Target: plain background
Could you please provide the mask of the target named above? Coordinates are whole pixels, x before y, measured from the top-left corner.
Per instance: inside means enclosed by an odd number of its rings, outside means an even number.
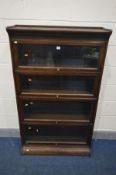
[[[5,28],[8,26],[17,24],[52,25],[75,26],[96,26],[105,27],[113,30],[113,33],[110,39],[108,49],[105,65],[102,82],[99,101],[96,120],[95,125],[95,130],[100,131],[116,131],[116,0],[0,0],[0,128],[18,128],[18,118],[15,97],[14,85],[12,73],[11,59],[8,36]]]

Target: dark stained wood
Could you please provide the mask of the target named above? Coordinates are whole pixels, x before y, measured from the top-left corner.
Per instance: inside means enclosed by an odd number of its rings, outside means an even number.
[[[12,43],[16,44],[14,45],[16,49],[17,44],[35,44],[35,45],[39,44],[44,45],[42,44],[50,45],[54,44],[55,45],[62,45],[60,46],[64,45],[71,46],[69,45],[76,46],[82,45],[93,46],[101,46],[106,43],[105,42],[104,40],[88,40],[84,41],[80,39],[81,40],[77,39],[79,40],[71,39],[65,39],[65,38],[61,40],[59,39],[61,38],[54,38],[48,39],[50,38],[45,38],[37,37],[37,38],[33,40],[33,38],[29,38],[23,39],[18,38],[17,40],[13,39],[15,40],[12,40]],[[17,41],[17,43],[14,42]]]
[[[71,139],[68,138],[70,137],[57,137],[53,136],[47,137],[48,136],[42,137],[40,136],[38,140],[37,136],[30,136],[26,138],[26,144],[52,144],[50,145],[54,144],[58,144],[73,145],[83,145],[87,144],[86,139],[81,137],[71,137]]]
[[[52,96],[48,95],[50,96],[45,95],[47,96],[40,94],[42,95],[37,95],[31,94],[33,95],[29,94],[28,95],[26,94],[24,95],[19,95],[19,97],[17,98],[24,100],[41,100],[39,99],[43,100],[47,100],[51,101],[49,100],[58,101],[95,101],[98,99],[94,97],[84,96],[86,97],[81,96],[77,96],[77,97],[70,94],[69,96],[67,95],[59,95],[59,93],[57,97],[57,95],[55,96],[50,95]]]
[[[63,124],[61,123],[66,124],[64,123],[69,124],[77,124],[77,125],[81,123],[82,125],[84,124],[88,124],[86,125],[90,124],[90,121],[89,116],[85,115],[77,115],[79,116],[75,115],[65,114],[60,115],[56,114],[55,115],[53,114],[43,114],[39,113],[41,114],[30,114],[26,116],[24,116],[24,123],[28,123],[28,125],[32,123],[32,124],[36,123],[35,124],[37,123],[40,124],[38,123],[42,124],[40,123],[46,124],[44,123],[48,124],[46,123],[51,124],[51,123],[56,124]]]
[[[110,36],[112,32],[110,29],[106,29],[101,27],[92,27],[48,26],[40,26],[18,25],[6,27],[9,37],[11,51],[13,72],[15,87],[20,129],[22,149],[22,153],[28,155],[72,155],[90,155],[90,151],[95,119],[99,94],[100,87],[104,65],[108,42]],[[92,48],[90,47],[99,48],[99,57],[94,56],[89,58],[89,50],[86,54],[86,59],[93,59],[97,62],[96,66],[91,65],[92,61],[88,62],[83,66],[77,65],[76,63],[73,65],[60,65],[56,64],[49,66],[39,64],[31,65],[25,63],[21,64],[19,60],[23,59],[19,53],[25,45],[33,45],[37,47],[40,46],[47,45],[75,47],[75,45],[78,49],[81,45],[82,50],[85,47]],[[66,77],[77,76],[82,77],[83,75],[86,81],[88,77],[94,77],[93,89],[91,93],[87,90],[79,91],[74,89],[69,91],[65,89],[65,84],[63,85],[64,89],[63,90],[59,89],[48,90],[40,89],[23,89],[21,82],[21,76],[25,75],[30,76],[49,76]],[[54,103],[56,102],[61,103],[65,103],[69,102],[76,103],[80,102],[87,103],[91,103],[90,108],[88,113],[86,113],[86,107],[78,114],[64,114],[66,113],[59,114],[58,111],[55,113],[41,113],[31,113],[27,110],[32,110],[33,102],[38,102],[39,100],[42,104],[45,101]],[[40,135],[37,135],[36,130],[38,133],[38,127],[40,127]],[[29,53],[34,54],[30,47]],[[85,87],[89,86],[85,80]],[[62,128],[61,132],[57,127]],[[68,136],[63,133],[70,133]],[[72,112],[76,108],[70,109]],[[50,126],[53,128],[51,132]],[[66,132],[65,129],[69,128]],[[29,55],[27,54],[25,49],[25,54]],[[81,107],[77,109],[78,111]],[[25,110],[27,112],[25,115]],[[36,55],[37,57],[38,50]],[[96,55],[98,54],[96,51]],[[73,132],[76,131],[77,133]]]
[[[101,27],[79,27],[71,26],[73,27],[63,26],[64,27],[58,26],[38,26],[20,25],[14,25],[16,26],[7,27],[6,29],[9,34],[13,37],[21,38],[20,34],[22,34],[23,38],[28,38],[28,36],[32,36],[31,35],[36,38],[41,34],[42,37],[45,38],[49,37],[49,35],[51,35],[50,37],[52,38],[57,38],[61,37],[68,38],[66,37],[73,38],[84,38],[82,39],[86,38],[90,39],[92,38],[96,38],[96,40],[101,40],[99,39],[107,40],[111,34],[112,32],[112,30],[103,28]],[[57,37],[56,35],[57,33]]]
[[[67,92],[69,91],[56,91],[58,90],[54,91],[48,91],[50,90],[46,91],[41,91],[43,90],[39,91],[34,91],[34,89],[32,93],[32,91],[27,91],[29,90],[21,92],[21,95],[35,96],[44,97],[42,98],[47,97],[49,98],[52,97],[56,99],[61,98],[69,98],[73,97],[74,98],[83,97],[81,98],[86,97],[84,98],[88,97],[92,97],[95,96],[87,91],[81,91],[83,92],[76,91],[72,92],[74,91],[70,92],[71,91]]]
[[[75,155],[79,155],[86,156],[90,155],[90,146],[86,145],[75,145],[77,146],[73,145],[40,145],[30,144],[27,144],[23,145],[22,149],[22,153],[28,155],[72,155],[70,156]]]
[[[46,31],[44,32],[48,31],[52,32],[54,31],[58,32],[62,31],[67,32],[75,32],[86,33],[86,32],[91,34],[92,33],[106,33],[111,34],[112,31],[110,29],[106,29],[102,27],[89,27],[85,26],[87,27],[79,26],[80,27],[72,26],[41,26],[37,25],[39,26],[35,25],[36,26],[32,25],[13,25],[15,26],[10,26],[6,28],[8,32],[11,31],[34,31],[32,32],[36,31],[40,32],[41,31]]]
[[[32,67],[20,66],[14,71],[19,74],[32,75],[50,75],[63,76],[61,75],[65,76],[69,76],[76,75],[84,76],[93,75],[93,76],[98,74],[99,73],[97,68],[72,68],[66,67],[68,68],[64,67],[66,68],[61,67],[59,68],[60,67],[55,68],[51,67],[46,68],[44,67]]]

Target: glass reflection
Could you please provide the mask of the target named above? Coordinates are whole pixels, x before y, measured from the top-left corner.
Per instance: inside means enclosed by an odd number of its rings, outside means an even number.
[[[19,44],[17,47],[17,51],[19,56],[18,60],[20,65],[32,66],[49,67],[74,67],[89,68],[94,68],[98,66],[98,61],[100,49],[99,47],[91,46],[80,46],[56,45],[41,45],[23,44],[25,45]]]

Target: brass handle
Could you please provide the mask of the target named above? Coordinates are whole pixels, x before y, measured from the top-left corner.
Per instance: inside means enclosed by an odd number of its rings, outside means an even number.
[[[29,56],[28,53],[25,53],[24,56],[27,57]]]
[[[61,46],[56,46],[56,50],[61,50]]]
[[[27,149],[25,150],[28,152],[31,150]]]
[[[15,44],[17,44],[19,42],[15,40],[14,43]]]
[[[26,107],[30,105],[27,103],[24,104],[25,108]]]
[[[39,133],[39,129],[37,127],[36,132]]]
[[[28,126],[28,130],[31,130],[31,126]]]
[[[32,82],[32,79],[30,78],[28,78],[28,82]]]

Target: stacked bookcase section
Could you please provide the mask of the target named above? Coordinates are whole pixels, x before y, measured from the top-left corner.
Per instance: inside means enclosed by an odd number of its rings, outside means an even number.
[[[16,93],[17,104],[19,116],[20,134],[21,134],[22,152],[25,154],[41,154],[88,155],[90,154],[91,143],[96,112],[101,81],[107,47],[108,41],[111,34],[111,30],[98,27],[68,27],[46,26],[37,26],[17,25],[15,26],[7,27],[7,31],[9,35],[12,59],[13,71]]]

